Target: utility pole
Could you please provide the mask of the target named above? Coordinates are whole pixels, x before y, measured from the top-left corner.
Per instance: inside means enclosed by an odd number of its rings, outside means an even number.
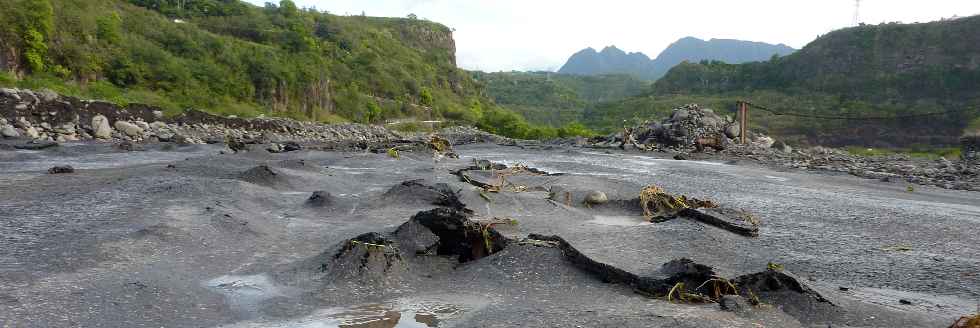
[[[747,102],[743,101],[738,101],[737,104],[739,120],[739,136],[741,145],[747,144],[747,136],[748,114],[748,107]]]
[[[861,0],[855,0],[855,6],[853,20],[853,26],[858,26],[860,23],[860,6]]]

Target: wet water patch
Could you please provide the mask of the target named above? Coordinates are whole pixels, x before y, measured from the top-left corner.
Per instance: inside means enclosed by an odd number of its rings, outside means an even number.
[[[593,220],[589,220],[588,223],[610,226],[634,226],[651,225],[653,224],[641,216],[615,215],[595,215]]]
[[[443,327],[445,322],[459,317],[467,311],[466,307],[453,304],[437,302],[420,302],[403,300],[389,303],[377,303],[365,304],[348,307],[339,307],[324,309],[304,317],[281,321],[256,321],[239,323],[222,327],[237,328],[267,327],[273,328],[417,328]]]
[[[789,181],[789,178],[780,177],[767,175],[766,174],[765,178],[780,182],[785,182]]]
[[[205,282],[205,286],[215,292],[222,294],[225,298],[230,307],[245,315],[250,314],[257,313],[259,309],[259,305],[264,301],[276,297],[283,296],[284,292],[266,275],[225,275]]]

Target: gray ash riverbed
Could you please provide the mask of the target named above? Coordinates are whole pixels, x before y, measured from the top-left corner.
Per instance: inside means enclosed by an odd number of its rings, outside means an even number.
[[[302,150],[274,155],[259,149],[232,155],[222,145],[147,145],[142,152],[122,152],[108,144],[83,142],[38,151],[0,150],[0,327],[761,327],[946,327],[961,316],[974,313],[980,294],[980,197],[979,193],[922,187],[908,193],[903,186],[849,176],[777,171],[758,166],[706,161],[674,161],[646,153],[605,152],[536,146],[519,147],[478,144],[456,147],[460,158],[434,160],[431,152],[402,151],[397,159],[383,153]],[[760,219],[759,237],[747,237],[692,220],[676,219],[660,223],[645,223],[641,212],[627,206],[584,206],[578,201],[550,201],[548,190],[603,191],[613,203],[634,198],[650,183],[681,194],[751,211]],[[726,311],[715,302],[667,302],[663,288],[707,273],[736,282],[744,297],[725,298]],[[521,164],[553,174],[509,177],[514,190],[484,192],[456,174],[479,158],[509,165]],[[47,167],[73,165],[75,173],[46,174]],[[494,218],[507,218],[489,229],[485,223]],[[754,306],[739,303],[754,297],[762,303]]]

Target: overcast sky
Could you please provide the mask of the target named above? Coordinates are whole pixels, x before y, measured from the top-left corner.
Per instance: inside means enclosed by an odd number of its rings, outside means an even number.
[[[664,1],[642,0],[331,0],[293,0],[301,7],[310,7],[340,15],[365,13],[370,16],[405,17],[410,13],[454,28],[459,66],[466,69],[487,71],[530,70],[557,70],[572,53],[590,46],[598,50],[608,45],[614,45],[628,52],[642,52],[653,58],[672,42],[682,37],[692,36],[704,39],[728,38],[786,44],[799,49],[819,35],[853,24],[855,0],[678,0]],[[894,21],[909,22],[925,22],[947,17],[980,14],[980,0],[861,0],[860,21],[871,24]],[[260,5],[267,1],[247,0]]]

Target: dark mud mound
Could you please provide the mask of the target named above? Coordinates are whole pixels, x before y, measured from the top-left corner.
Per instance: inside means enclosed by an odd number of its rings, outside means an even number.
[[[828,318],[840,317],[841,309],[798,277],[782,270],[770,269],[766,271],[740,276],[732,281],[739,288],[739,294],[748,299],[757,303],[778,305],[787,313],[797,318],[803,322],[819,322]]]
[[[452,264],[476,260],[503,250],[509,241],[490,226],[471,220],[465,212],[450,208],[438,208],[417,214],[390,234],[375,232],[365,233],[340,243],[312,258],[302,261],[279,274],[279,278],[284,281],[308,277],[333,283],[352,283],[363,286],[392,286],[408,283],[429,273],[452,269]]]
[[[830,321],[841,321],[843,317],[842,309],[797,277],[789,273],[771,269],[763,272],[744,275],[732,280],[717,276],[711,267],[685,258],[677,259],[667,262],[653,274],[639,275],[589,258],[560,237],[532,234],[520,243],[559,248],[566,260],[574,266],[587,272],[604,282],[628,285],[641,295],[665,299],[671,302],[694,303],[714,302],[733,307],[730,301],[746,300],[753,306],[773,305],[802,322],[818,323]],[[753,311],[742,303],[740,311]]]
[[[435,247],[436,255],[452,256],[462,263],[486,257],[505,248],[510,241],[490,226],[469,219],[467,213],[456,209],[448,208],[437,208],[432,210],[421,212],[412,217],[410,222],[402,225],[396,232],[400,239],[410,240],[415,249],[432,249],[431,236],[424,233],[417,235],[420,231],[419,226],[424,227],[439,239]]]
[[[395,242],[375,232],[363,234],[345,241],[340,244],[339,248],[334,254],[319,265],[319,271],[325,273],[329,276],[335,278],[356,280],[364,282],[377,283],[396,282],[400,280],[400,274],[408,270],[403,260],[399,248]]]
[[[710,208],[684,209],[678,215],[724,229],[743,236],[756,237],[759,235],[759,221],[750,213],[742,210],[724,207],[719,207],[715,208]]]
[[[403,182],[393,187],[383,194],[382,197],[386,202],[396,202],[402,204],[420,204],[441,206],[455,209],[465,211],[465,205],[459,200],[458,190],[453,190],[448,184],[442,183],[431,184],[422,179],[416,179]]]
[[[604,263],[593,260],[576,249],[561,237],[532,234],[527,237],[532,243],[542,241],[560,249],[565,257],[571,264],[592,274],[598,279],[604,282],[625,284],[631,286],[640,294],[653,297],[663,297],[673,292],[679,294],[696,294],[695,289],[715,277],[712,267],[696,263],[689,259],[677,259],[664,264],[660,270],[651,276],[641,276]],[[676,290],[678,286],[683,290]]]
[[[723,229],[743,236],[758,237],[760,221],[755,215],[747,211],[719,205],[709,200],[703,200],[683,195],[676,195],[668,193],[656,185],[649,185],[641,190],[639,197],[627,200],[613,200],[590,206],[599,211],[626,212],[633,212],[642,211],[644,217],[650,222],[661,223],[681,217],[696,221]],[[552,189],[550,200],[559,202],[563,201],[567,204],[576,200],[574,194],[557,187]]]
[[[544,186],[549,185],[555,182],[555,176],[564,175],[559,173],[554,174],[534,168],[522,165],[515,165],[509,168],[505,165],[484,160],[476,160],[472,166],[451,172],[462,181],[490,192],[499,192],[503,191],[520,192],[537,190],[542,191],[549,191]]]
[[[276,188],[287,188],[290,184],[286,176],[274,170],[267,165],[260,165],[243,172],[239,175],[239,179],[251,183],[267,187]]]

